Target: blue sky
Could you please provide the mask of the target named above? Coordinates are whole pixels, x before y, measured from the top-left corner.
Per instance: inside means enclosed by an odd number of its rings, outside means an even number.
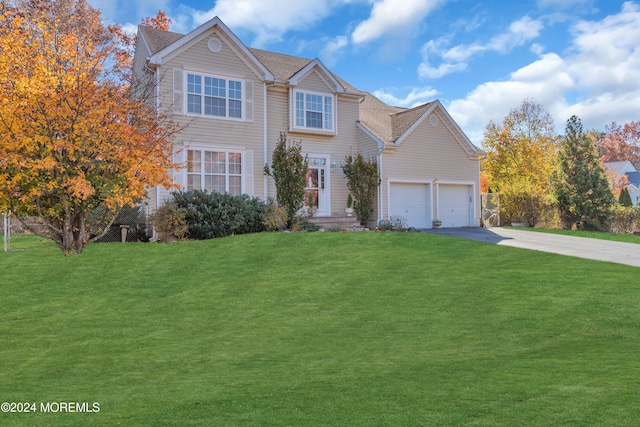
[[[620,123],[640,120],[640,1],[590,0],[313,0],[88,0],[91,5],[101,10],[105,22],[118,24],[132,31],[144,16],[155,16],[160,8],[173,20],[171,31],[186,33],[217,15],[248,46],[310,58],[319,58],[333,71],[358,89],[371,92],[389,104],[409,107],[436,99],[440,100],[475,144],[480,145],[485,127],[490,120],[500,122],[511,108],[517,108],[525,98],[535,99],[552,114],[558,132],[563,133],[566,120],[574,113],[581,118],[586,129],[602,130],[613,121]]]

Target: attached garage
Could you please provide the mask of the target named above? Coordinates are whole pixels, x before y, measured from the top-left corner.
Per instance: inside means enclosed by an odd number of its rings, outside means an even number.
[[[390,183],[389,218],[398,217],[405,219],[407,227],[424,228],[431,228],[431,223],[429,214],[431,210],[429,184],[417,183]]]
[[[473,208],[473,186],[469,185],[449,184],[440,184],[438,194],[439,214],[439,218],[442,222],[442,227],[463,227],[472,226],[471,217],[471,212]]]

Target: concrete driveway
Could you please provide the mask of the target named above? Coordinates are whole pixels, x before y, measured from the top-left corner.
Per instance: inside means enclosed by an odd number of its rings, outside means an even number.
[[[432,234],[463,238],[494,244],[548,252],[564,255],[623,264],[640,267],[640,245],[636,244],[610,241],[545,233],[493,227],[488,229],[484,228],[465,228],[431,229],[425,231]]]

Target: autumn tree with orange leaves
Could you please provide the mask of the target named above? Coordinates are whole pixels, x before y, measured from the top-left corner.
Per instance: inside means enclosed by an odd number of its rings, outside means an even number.
[[[172,161],[172,137],[179,129],[156,110],[152,101],[153,88],[137,88],[136,94],[146,94],[139,99],[131,99],[129,56],[122,44],[124,33],[117,27],[103,27],[98,11],[89,6],[85,0],[5,0],[0,5],[0,210],[13,212],[29,230],[54,241],[65,254],[81,253],[86,244],[97,239],[106,232],[122,207],[141,201],[145,196],[147,187],[157,185],[173,188],[168,170],[175,166]]]
[[[526,222],[533,226],[543,218],[545,212],[549,210],[553,200],[553,190],[551,186],[550,177],[555,167],[555,160],[559,145],[554,129],[553,120],[549,113],[536,101],[525,99],[519,108],[511,109],[500,125],[491,121],[487,126],[484,134],[483,147],[487,152],[487,157],[482,163],[483,174],[493,192],[500,193],[501,214],[505,223],[516,222]]]
[[[601,154],[600,160],[604,162],[630,161],[636,169],[640,169],[640,122],[633,121],[622,125],[613,122],[605,128],[607,131],[599,145],[599,150]]]

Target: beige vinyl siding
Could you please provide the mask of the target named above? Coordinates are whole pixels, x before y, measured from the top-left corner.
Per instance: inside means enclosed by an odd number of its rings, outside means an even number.
[[[311,72],[307,74],[297,87],[297,89],[308,91],[326,93],[333,93],[329,86],[325,83],[316,70],[315,67]]]
[[[267,157],[263,164],[271,164],[272,154],[279,139],[280,132],[287,132],[289,121],[289,112],[288,108],[289,102],[289,93],[287,88],[277,86],[267,87]],[[272,178],[267,177],[268,188],[267,196],[275,198],[276,194],[275,184]],[[291,134],[287,138],[292,139]]]
[[[448,125],[447,119],[442,114],[438,114],[439,120],[437,126],[432,126],[427,118],[392,152],[383,153],[382,196],[382,207],[385,214],[389,212],[388,202],[389,198],[388,189],[390,181],[399,180],[430,183],[437,179],[443,183],[475,183],[475,216],[479,218],[480,212],[479,183],[479,160],[470,160],[466,151],[454,136]],[[432,200],[433,218],[435,218],[438,209],[435,192]]]
[[[213,30],[162,66],[161,97],[164,107],[173,105],[173,69],[183,70],[183,80],[188,72],[192,72],[236,79],[244,81],[243,98],[247,92],[246,82],[253,82],[253,121],[237,120],[205,116],[187,115],[174,115],[173,119],[184,128],[176,138],[176,150],[180,150],[185,146],[190,146],[203,148],[251,151],[253,159],[253,185],[247,185],[244,190],[253,186],[252,196],[264,197],[262,174],[264,163],[263,149],[264,133],[263,123],[264,111],[263,84],[250,67],[234,51],[230,46],[230,42],[222,35]],[[222,50],[215,53],[209,50],[207,43],[212,36],[221,41]],[[184,170],[174,172],[176,182],[182,186],[186,185],[186,174]],[[165,189],[160,189],[160,198],[168,194]],[[180,162],[187,161],[184,152],[179,158]]]
[[[304,153],[313,155],[330,156],[328,170],[330,183],[331,205],[331,215],[340,216],[344,214],[348,192],[343,172],[339,165],[343,163],[345,156],[351,151],[357,151],[358,141],[356,123],[358,116],[359,99],[345,96],[337,96],[337,135],[325,135],[292,131],[288,132],[288,138],[294,140],[301,140]],[[269,87],[267,99],[268,131],[268,155],[267,162],[270,163],[272,154],[279,137],[280,132],[288,130],[290,110],[289,101],[289,92],[286,88],[278,87]],[[268,178],[268,194],[273,198],[276,194],[275,185],[272,178]],[[304,90],[313,90],[306,86],[307,78],[304,82]],[[335,169],[330,166],[333,162],[337,163]]]

